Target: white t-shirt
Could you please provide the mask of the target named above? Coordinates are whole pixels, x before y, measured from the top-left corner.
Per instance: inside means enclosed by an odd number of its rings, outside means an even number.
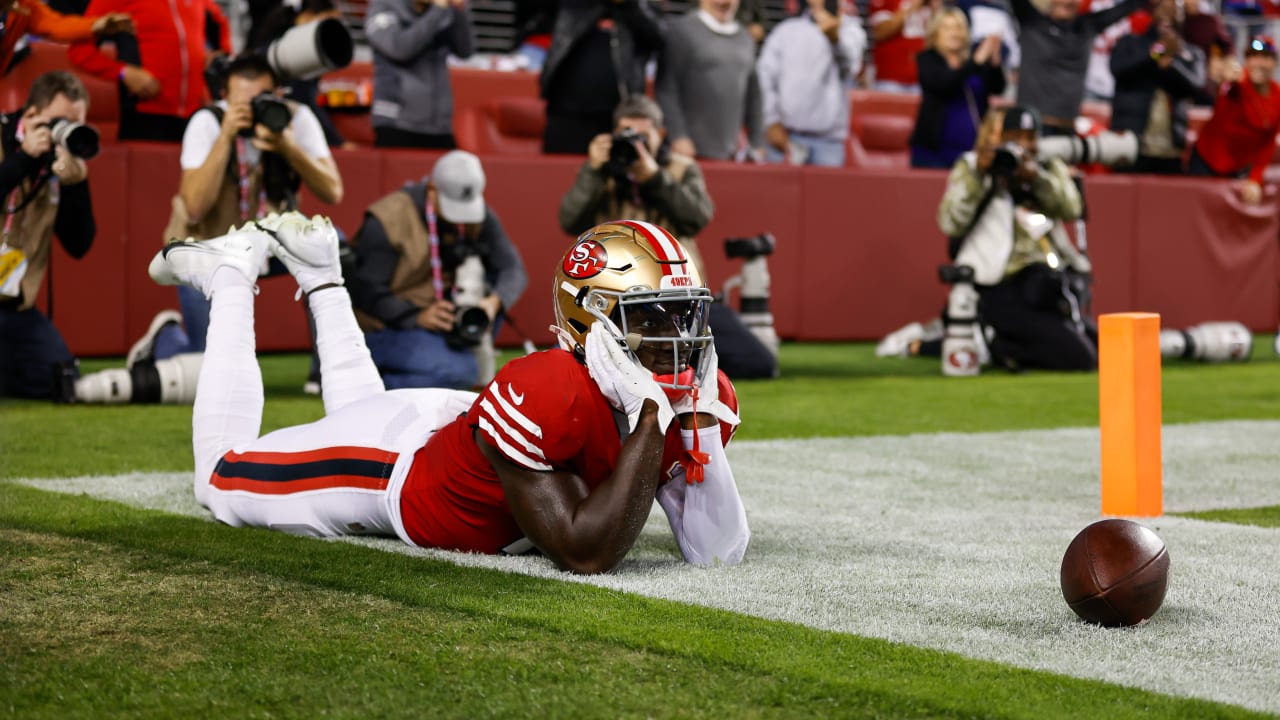
[[[201,110],[193,115],[187,125],[183,137],[180,161],[183,170],[190,170],[202,167],[221,131],[219,121],[211,111]],[[321,125],[311,109],[304,105],[299,105],[291,120],[295,141],[302,149],[306,155],[314,159],[332,157]],[[245,155],[240,159],[251,167],[259,163],[260,151],[247,141],[243,143]],[[216,104],[225,111],[228,105],[224,100]]]

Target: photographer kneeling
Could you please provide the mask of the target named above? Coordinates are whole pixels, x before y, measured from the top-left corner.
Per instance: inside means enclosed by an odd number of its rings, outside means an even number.
[[[505,232],[499,218],[484,202],[485,174],[477,157],[465,151],[450,151],[437,161],[429,176],[381,198],[367,209],[363,224],[353,240],[354,266],[343,267],[346,283],[373,360],[387,388],[436,387],[467,389],[485,381],[474,349],[490,337],[499,314],[518,300],[528,282],[521,256]]]
[[[947,281],[953,282],[947,309],[947,338],[943,343],[943,368],[948,375],[976,374],[977,354],[960,341],[976,321],[995,332],[988,342],[994,362],[1016,369],[1090,370],[1097,367],[1096,328],[1084,312],[1091,265],[1071,242],[1062,223],[1080,217],[1083,202],[1066,163],[1056,157],[1043,162],[1038,160],[1039,115],[1030,108],[1016,107],[990,113],[980,130],[976,150],[961,157],[952,169],[938,215],[940,228],[952,239],[954,262]]]
[[[62,70],[42,74],[33,82],[22,111],[0,115],[0,198],[5,199],[3,233],[0,237],[0,397],[9,396],[44,399],[54,397],[56,372],[61,367],[74,374],[75,360],[55,325],[35,307],[51,254],[54,233],[70,257],[81,258],[90,250],[96,233],[88,182],[88,171],[84,159],[97,153],[97,134],[85,126],[89,93],[75,76]]]
[[[680,241],[704,282],[708,280],[695,236],[712,220],[713,206],[701,170],[693,158],[673,152],[665,139],[664,116],[658,104],[644,95],[632,95],[620,102],[614,112],[615,133],[595,136],[588,147],[588,157],[571,188],[562,198],[559,223],[566,232],[576,236],[603,222],[618,219],[641,220],[670,230]],[[712,303],[710,321],[721,369],[732,379],[775,377],[778,373],[776,354],[758,340],[731,308],[722,302]],[[748,260],[772,253],[772,248],[745,253]]]

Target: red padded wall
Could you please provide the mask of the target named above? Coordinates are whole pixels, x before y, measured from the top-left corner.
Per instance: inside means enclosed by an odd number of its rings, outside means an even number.
[[[947,291],[936,279],[936,266],[945,260],[945,242],[936,227],[935,212],[945,184],[944,172],[847,170],[707,163],[703,170],[716,205],[715,219],[698,238],[714,291],[740,266],[723,255],[724,238],[773,231],[779,242],[770,264],[776,325],[783,337],[813,340],[873,339],[907,322],[937,315]],[[1111,175],[1090,177],[1085,185],[1089,209],[1088,239],[1095,268],[1096,311],[1148,310],[1163,314],[1167,326],[1181,327],[1204,320],[1237,319],[1255,329],[1274,329],[1278,319],[1280,263],[1276,243],[1280,228],[1275,205],[1241,207],[1226,182]],[[75,262],[60,253],[53,258],[55,319],[76,354],[122,355],[160,309],[177,307],[176,290],[155,286],[146,275],[147,264],[160,246],[179,178],[177,145],[135,143],[108,147],[91,164],[91,178],[99,235],[86,261]],[[570,240],[558,225],[558,204],[584,159],[580,156],[538,157],[493,156],[483,158],[488,176],[486,195],[524,255],[530,278],[529,290],[511,311],[519,327],[542,346],[550,344],[549,276]],[[354,234],[367,204],[429,171],[439,152],[360,150],[335,154],[344,176],[345,198],[337,207],[326,207],[304,193],[303,210],[330,214],[346,232]],[[258,305],[258,343],[263,350],[291,350],[309,347],[305,320],[289,277],[264,279]],[[499,342],[514,344],[519,337],[507,327]]]

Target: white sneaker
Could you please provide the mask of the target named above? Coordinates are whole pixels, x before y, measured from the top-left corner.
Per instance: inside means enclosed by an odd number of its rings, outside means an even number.
[[[876,357],[907,357],[912,343],[923,339],[925,332],[924,328],[919,322],[913,322],[885,336],[877,346],[875,351]]]
[[[325,285],[342,285],[343,281],[339,259],[339,243],[336,230],[328,219],[318,215],[309,220],[299,212],[290,212],[281,214],[272,214],[255,223],[270,236],[270,252],[285,265],[296,280],[302,292],[306,293]]]
[[[139,361],[152,357],[154,353],[154,345],[156,337],[163,328],[171,324],[179,324],[183,321],[181,314],[175,310],[170,309],[162,311],[155,316],[145,334],[132,345],[126,357],[126,368],[130,369]]]
[[[217,268],[227,266],[234,268],[252,283],[256,282],[265,261],[268,236],[249,223],[238,229],[232,227],[226,235],[199,241],[191,240],[168,244],[154,257],[149,266],[149,275],[160,285],[187,285],[209,296],[208,282]]]

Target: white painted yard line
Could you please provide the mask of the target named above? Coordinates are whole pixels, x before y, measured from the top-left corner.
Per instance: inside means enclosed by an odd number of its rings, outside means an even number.
[[[440,558],[463,564],[582,582],[825,629],[876,637],[1029,667],[1280,713],[1280,531],[1167,517],[1146,521],[1169,545],[1173,570],[1166,606],[1144,627],[1126,630],[1099,629],[1078,622],[1062,602],[1057,583],[1060,558],[1073,534],[1099,516],[1097,431],[1067,430],[736,443],[730,450],[753,529],[752,549],[741,567],[702,570],[680,563],[662,515],[655,513],[630,558],[618,572],[600,578],[570,578],[536,558],[503,558],[411,549],[391,539],[352,539],[381,549]],[[1167,427],[1164,434],[1167,511],[1280,504],[1276,469],[1280,459],[1280,422],[1231,422]],[[172,512],[203,514],[191,498],[189,474],[29,481],[37,487],[92,495]]]

